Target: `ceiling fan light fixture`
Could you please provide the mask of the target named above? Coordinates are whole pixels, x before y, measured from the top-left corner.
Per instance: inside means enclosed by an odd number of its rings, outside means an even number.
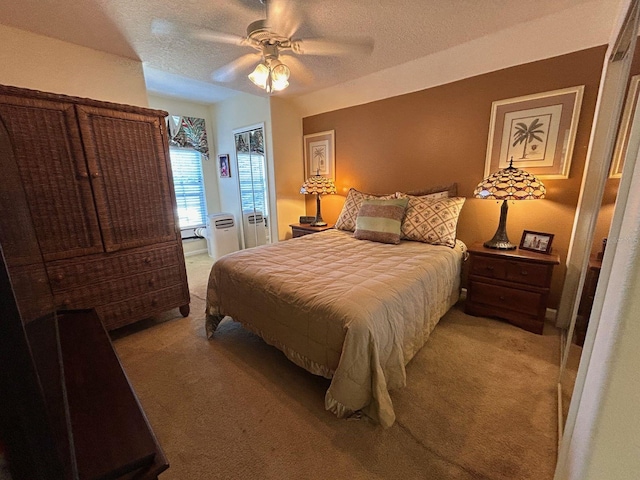
[[[283,90],[289,86],[290,69],[285,65],[276,59],[270,61],[268,59],[263,63],[259,63],[254,70],[248,77],[255,85],[263,89],[268,93],[270,93]]]
[[[266,90],[268,81],[270,74],[270,69],[263,63],[259,63],[253,71],[248,77],[254,85]]]
[[[280,63],[272,68],[271,75],[274,83],[279,82],[286,82],[288,85],[288,80],[290,76],[290,69],[284,64]]]

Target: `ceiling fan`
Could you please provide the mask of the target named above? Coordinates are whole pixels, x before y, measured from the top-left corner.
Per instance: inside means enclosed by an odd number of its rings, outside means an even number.
[[[256,68],[247,76],[253,83],[270,94],[285,89],[289,84],[290,68],[280,60],[281,55],[286,57],[286,62],[302,73],[307,69],[292,55],[336,55],[369,54],[373,49],[373,41],[368,38],[331,39],[327,38],[297,38],[293,37],[300,24],[291,11],[287,12],[288,1],[284,0],[256,0],[265,6],[265,18],[251,22],[246,29],[246,36],[224,33],[204,28],[157,19],[152,21],[152,32],[157,35],[180,35],[199,40],[243,46],[253,48],[255,52],[244,55],[211,73],[213,80],[220,82],[227,82],[235,78],[239,71],[258,61]]]

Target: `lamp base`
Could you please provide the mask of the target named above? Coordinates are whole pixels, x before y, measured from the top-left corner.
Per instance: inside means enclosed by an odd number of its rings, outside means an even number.
[[[506,241],[502,240],[497,240],[493,239],[483,243],[483,246],[487,248],[505,250],[509,250],[516,249],[517,245],[510,243],[508,239]]]
[[[512,244],[509,240],[506,231],[506,223],[508,208],[507,200],[503,200],[501,208],[501,213],[498,227],[492,239],[484,242],[483,246],[487,248],[505,250],[517,249],[517,245]]]
[[[326,226],[327,224],[325,221],[324,223],[321,213],[320,195],[316,193],[316,213],[315,220],[309,225],[312,226]]]

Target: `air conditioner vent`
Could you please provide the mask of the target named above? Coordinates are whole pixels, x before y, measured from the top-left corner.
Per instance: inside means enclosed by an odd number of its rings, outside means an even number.
[[[245,214],[247,219],[247,222],[252,225],[258,224],[262,224],[263,222],[263,215],[260,213],[257,213],[253,214]]]
[[[219,218],[221,219],[216,219],[214,223],[216,229],[225,229],[234,227],[235,223],[233,218]]]

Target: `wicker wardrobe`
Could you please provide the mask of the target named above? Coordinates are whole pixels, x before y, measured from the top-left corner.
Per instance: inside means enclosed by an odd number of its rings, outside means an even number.
[[[165,119],[166,112],[5,86],[0,86],[0,119],[15,157],[46,270],[31,267],[19,258],[19,253],[6,252],[8,268],[16,282],[42,286],[50,286],[57,309],[78,309],[95,308],[107,329],[114,329],[175,307],[185,316],[189,314],[189,295],[170,166]],[[33,318],[39,315],[37,298],[17,298],[23,318]],[[1,182],[0,195],[11,195],[11,187]]]

